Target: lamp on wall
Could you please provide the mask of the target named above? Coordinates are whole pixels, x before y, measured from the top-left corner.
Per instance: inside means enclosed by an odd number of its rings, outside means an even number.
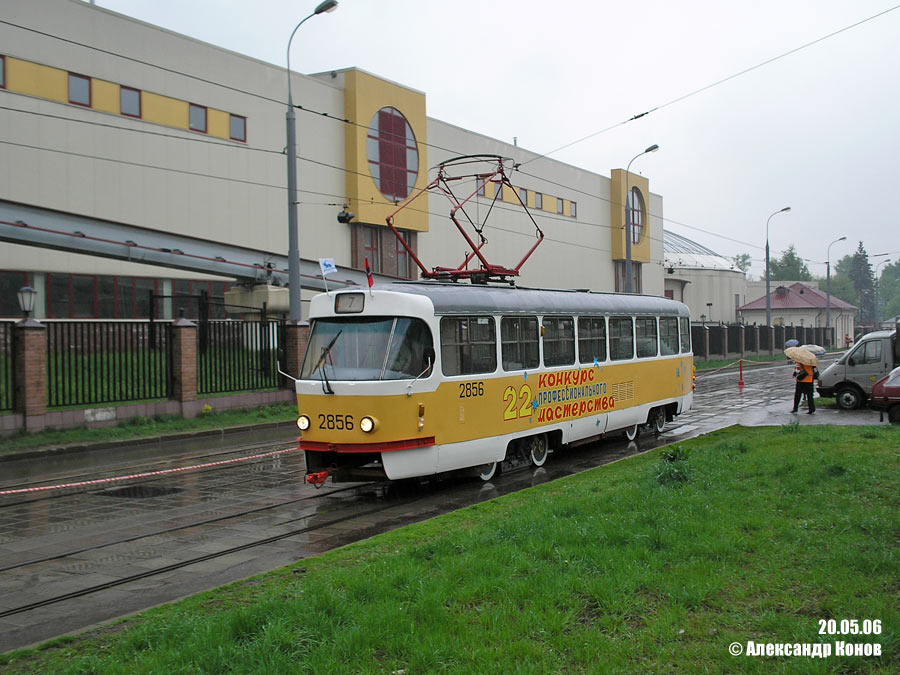
[[[29,286],[24,286],[17,291],[18,304],[26,319],[30,318],[34,308],[37,291]]]

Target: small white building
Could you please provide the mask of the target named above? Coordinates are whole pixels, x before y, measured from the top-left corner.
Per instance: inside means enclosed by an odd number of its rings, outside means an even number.
[[[747,284],[746,275],[729,260],[706,247],[678,234],[664,230],[665,269],[664,288],[665,296],[688,304],[694,322],[733,323],[738,320],[737,308],[745,302]]]

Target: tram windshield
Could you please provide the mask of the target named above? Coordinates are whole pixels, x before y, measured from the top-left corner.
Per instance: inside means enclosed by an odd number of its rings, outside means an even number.
[[[435,356],[431,331],[423,320],[404,317],[322,318],[313,321],[308,347],[299,379],[359,381],[410,379],[430,375]]]

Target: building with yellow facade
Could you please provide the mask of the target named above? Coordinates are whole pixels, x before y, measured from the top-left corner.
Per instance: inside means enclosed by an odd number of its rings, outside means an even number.
[[[38,289],[38,318],[138,318],[148,316],[152,295],[167,297],[160,314],[171,316],[192,306],[173,296],[222,295],[255,285],[274,312],[287,307],[277,272],[288,250],[285,156],[286,70],[77,0],[7,0],[0,11],[0,255],[0,316],[19,316],[14,292],[25,283]],[[427,94],[355,68],[311,75],[291,74],[297,121],[300,254],[305,264],[303,313],[320,284],[314,272],[320,258],[332,258],[339,268],[328,283],[358,282],[367,258],[375,274],[385,278],[415,278],[419,270],[385,224],[385,217],[416,195],[434,176],[434,166],[454,156],[488,154],[509,158],[511,180],[516,194],[472,177],[460,183],[460,194],[477,193],[467,211],[475,227],[483,226],[492,262],[513,265],[534,242],[535,229],[518,204],[526,203],[546,238],[523,269],[518,285],[612,291],[624,288],[626,182],[633,196],[634,291],[664,295],[662,201],[645,177],[613,168],[607,176],[543,157],[511,144],[427,116]],[[469,252],[449,218],[450,204],[439,195],[430,194],[399,214],[395,224],[405,241],[427,267],[458,265]]]

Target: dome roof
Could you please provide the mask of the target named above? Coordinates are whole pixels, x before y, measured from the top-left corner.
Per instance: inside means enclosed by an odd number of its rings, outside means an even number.
[[[687,238],[664,229],[663,235],[665,266],[670,267],[711,269],[737,271],[732,261],[701,245]]]

